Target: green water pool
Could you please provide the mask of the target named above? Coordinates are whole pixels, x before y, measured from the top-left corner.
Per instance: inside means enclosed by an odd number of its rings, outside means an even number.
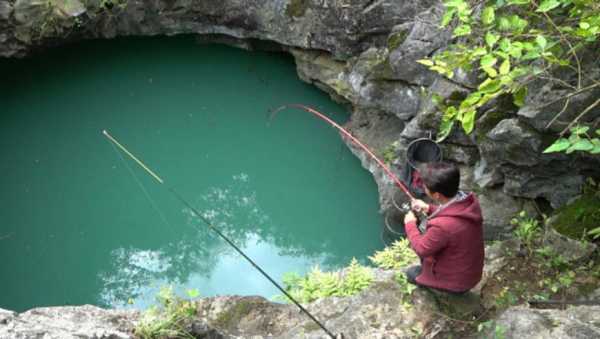
[[[342,143],[337,131],[303,111],[284,110],[273,120],[269,120],[269,109],[288,103],[303,103],[322,110],[341,124],[348,115],[324,93],[298,80],[292,58],[283,54],[244,51],[225,46],[195,44],[193,37],[135,38],[86,42],[57,48],[23,60],[0,60],[0,232],[1,282],[0,307],[20,311],[40,306],[92,304],[108,307],[144,308],[151,304],[160,286],[171,285],[178,292],[196,288],[203,297],[218,294],[260,295],[270,298],[279,292],[217,236],[211,233],[193,214],[135,164],[119,154],[100,132],[105,128],[160,175],[278,281],[286,271],[304,273],[316,264],[329,270],[347,265],[353,256],[365,263],[368,255],[381,248],[377,190],[372,177]]]

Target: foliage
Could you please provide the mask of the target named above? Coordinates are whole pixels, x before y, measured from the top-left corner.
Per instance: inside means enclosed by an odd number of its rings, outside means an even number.
[[[533,250],[533,246],[534,242],[541,231],[540,223],[537,219],[529,217],[525,211],[521,211],[516,217],[511,220],[511,224],[515,226],[514,233],[517,238],[520,239],[522,244],[529,252],[531,254]]]
[[[400,291],[403,297],[403,304],[405,308],[409,308],[411,307],[410,303],[406,300],[407,297],[411,295],[413,291],[417,288],[417,286],[409,282],[408,281],[406,275],[402,272],[397,272],[395,276],[395,279],[399,286]]]
[[[390,165],[392,162],[397,156],[396,157],[395,145],[392,144],[384,149],[382,152],[383,161],[387,164]]]
[[[184,338],[194,338],[186,329],[187,326],[195,316],[197,310],[196,305],[192,300],[185,300],[175,295],[171,286],[161,288],[156,298],[159,305],[152,307],[143,313],[141,318],[134,331],[136,336],[141,338],[148,339],[171,337]],[[187,292],[190,298],[196,298],[198,294],[197,290],[192,290]]]
[[[353,295],[367,288],[372,282],[374,278],[371,270],[367,267],[360,265],[354,257],[349,266],[344,270],[344,274],[333,272],[323,272],[318,267],[314,267],[304,278],[295,273],[286,273],[283,277],[283,282],[285,290],[295,299],[300,302],[305,303],[313,301],[320,298],[332,296],[348,296]],[[285,296],[277,298],[286,300]]]
[[[410,246],[408,239],[401,239],[396,241],[390,246],[381,251],[378,251],[372,256],[368,258],[377,266],[384,269],[399,269],[405,267],[414,262],[418,258],[414,251]]]
[[[583,77],[587,76],[581,72],[582,56],[578,54],[582,49],[597,41],[600,34],[600,3],[596,0],[490,0],[486,1],[444,0],[446,10],[441,23],[442,28],[454,22],[453,37],[458,39],[447,50],[432,57],[418,62],[448,78],[453,78],[458,70],[470,72],[476,67],[482,80],[477,87],[458,105],[445,106],[438,139],[443,140],[451,131],[455,123],[459,122],[466,133],[470,133],[474,129],[477,111],[485,104],[502,95],[512,94],[515,106],[523,106],[527,93],[527,84],[536,79],[554,79],[552,71],[561,68],[577,71],[577,83],[573,85],[559,79],[555,79],[569,88],[570,92],[564,99],[600,86],[600,82],[594,81],[594,85],[583,87]]]
[[[570,129],[571,135],[567,138],[562,137],[554,142],[554,143],[544,150],[544,153],[563,152],[563,151],[569,154],[575,151],[584,151],[593,154],[600,154],[600,129],[597,129],[593,137],[588,134],[589,127],[585,126],[577,126]]]
[[[503,339],[507,337],[505,336],[506,328],[503,326],[498,324],[493,320],[490,320],[479,323],[477,329],[478,332],[486,332],[491,334],[492,335],[491,339]]]

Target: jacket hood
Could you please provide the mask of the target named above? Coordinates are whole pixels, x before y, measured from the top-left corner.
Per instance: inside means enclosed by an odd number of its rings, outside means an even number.
[[[480,209],[479,201],[472,192],[467,194],[463,197],[449,205],[440,211],[435,217],[451,217],[458,218],[466,220],[475,225],[481,224],[482,220],[481,207]]]

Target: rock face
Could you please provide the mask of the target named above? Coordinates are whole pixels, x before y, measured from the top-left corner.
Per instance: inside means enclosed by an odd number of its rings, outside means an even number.
[[[539,310],[522,307],[512,307],[505,311],[496,322],[496,327],[503,330],[506,338],[563,338],[567,339],[572,338],[596,338],[600,337],[600,306],[580,306],[576,307],[572,307],[564,311],[556,310]],[[493,332],[489,333],[493,338]]]
[[[28,339],[32,338],[59,339],[100,338],[123,339],[132,337],[133,323],[139,313],[132,311],[124,311],[106,310],[93,306],[87,305],[75,307],[58,307],[38,308],[19,314],[10,311],[0,310],[0,339]]]
[[[454,81],[443,80],[415,61],[444,49],[450,39],[451,33],[438,27],[444,10],[439,1],[299,0],[225,0],[220,2],[151,0],[147,1],[72,1],[0,0],[0,56],[11,57],[23,56],[43,47],[73,40],[133,35],[152,35],[197,34],[202,41],[219,41],[245,48],[274,48],[290,52],[295,57],[300,78],[328,92],[336,100],[351,106],[352,116],[347,127],[378,155],[395,151],[393,171],[399,173],[406,164],[404,151],[411,140],[436,134],[441,115],[430,99],[434,92],[451,99],[463,97],[474,84],[468,75],[459,74]],[[442,145],[446,159],[460,164],[465,176],[473,179],[462,187],[479,192],[484,213],[487,238],[504,237],[510,230],[508,222],[512,214],[523,208],[523,199],[545,199],[558,208],[580,193],[583,183],[583,173],[591,173],[600,166],[600,157],[573,157],[540,154],[552,138],[546,128],[559,101],[546,106],[544,99],[560,95],[562,89],[541,83],[532,83],[525,106],[517,109],[510,100],[501,100],[485,110],[477,122],[477,135],[467,136],[457,128]],[[392,207],[391,198],[399,191],[382,169],[359,148],[348,145],[373,175],[378,185],[382,212],[388,213]],[[596,97],[592,90],[572,98],[573,107],[563,117],[570,117]],[[584,66],[590,75],[600,74],[598,61]],[[600,105],[586,115],[590,121],[600,116]]]

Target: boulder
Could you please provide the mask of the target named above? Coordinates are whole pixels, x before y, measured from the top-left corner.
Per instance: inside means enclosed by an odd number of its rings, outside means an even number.
[[[90,305],[72,307],[52,307],[38,308],[16,315],[10,312],[4,311],[0,312],[0,338],[23,339],[37,338],[52,339],[73,339],[90,338],[120,339],[133,338],[134,323],[138,317],[138,311],[128,311],[106,310]]]
[[[567,237],[557,232],[552,226],[552,221],[550,220],[547,228],[544,234],[543,245],[551,248],[553,252],[559,254],[569,262],[583,260],[591,256],[598,247],[594,243],[575,240]]]
[[[600,306],[583,306],[571,307],[565,310],[545,310],[533,309],[521,306],[508,308],[495,322],[496,327],[483,334],[493,338],[495,329],[504,332],[504,338],[529,338],[533,339],[552,338],[577,339],[582,338],[596,338],[600,337]]]

